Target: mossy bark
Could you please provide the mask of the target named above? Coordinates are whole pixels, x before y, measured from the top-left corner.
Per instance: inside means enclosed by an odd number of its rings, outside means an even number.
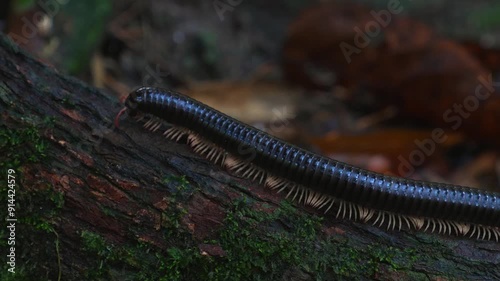
[[[453,238],[421,233],[388,231],[323,215],[312,210],[291,204],[283,198],[249,181],[228,175],[225,171],[196,155],[185,145],[164,140],[161,136],[149,133],[130,120],[123,120],[119,129],[113,127],[113,119],[121,107],[117,99],[84,83],[60,73],[26,54],[2,36],[0,40],[0,68],[1,152],[2,181],[6,178],[7,168],[16,169],[17,179],[16,274],[2,272],[2,280],[212,280],[260,279],[265,280],[367,280],[487,280],[500,279],[500,243]],[[8,250],[2,247],[4,258]],[[4,229],[2,236],[9,235]]]

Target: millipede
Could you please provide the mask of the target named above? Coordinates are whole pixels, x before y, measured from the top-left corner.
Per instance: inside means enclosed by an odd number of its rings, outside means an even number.
[[[125,113],[143,124],[146,129],[162,132],[166,138],[176,141],[185,140],[195,152],[224,167],[235,175],[253,180],[289,197],[302,204],[309,205],[340,218],[345,218],[394,230],[408,229],[425,231],[457,236],[465,236],[478,239],[500,241],[500,193],[490,192],[464,186],[407,179],[376,173],[319,155],[293,145],[232,118],[206,105],[180,93],[160,88],[142,87],[130,93],[125,102],[125,106],[116,116],[115,123],[117,127],[121,115]]]

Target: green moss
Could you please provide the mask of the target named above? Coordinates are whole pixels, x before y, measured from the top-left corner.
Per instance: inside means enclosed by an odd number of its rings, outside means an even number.
[[[186,196],[190,196],[192,194],[188,191],[191,191],[191,186],[189,182],[184,175],[182,176],[177,176],[170,175],[163,177],[162,182],[162,184],[173,187],[173,193],[174,197],[178,199],[182,198],[186,199]]]
[[[167,254],[166,259],[163,255],[157,254],[156,256],[158,259],[160,266],[160,268],[164,274],[163,276],[158,276],[159,280],[163,280],[167,281],[172,280],[186,280],[184,279],[187,275],[184,269],[196,269],[194,265],[198,264],[203,266],[204,263],[209,260],[201,256],[198,251],[194,248],[180,249],[182,248],[172,247],[167,250]]]
[[[171,199],[169,207],[163,215],[162,229],[168,248],[163,251],[153,246],[143,242],[118,247],[107,242],[99,235],[89,232],[82,232],[82,249],[92,258],[85,276],[87,280],[119,279],[120,280],[275,280],[290,279],[286,276],[301,276],[315,280],[326,280],[333,275],[339,280],[351,280],[361,275],[368,279],[382,274],[394,272],[397,276],[413,267],[413,262],[421,258],[415,256],[415,250],[390,247],[384,249],[377,245],[362,245],[343,236],[333,236],[327,239],[317,240],[323,235],[319,232],[322,218],[300,212],[286,202],[275,209],[249,200],[238,200],[229,207],[221,229],[213,238],[202,243],[221,247],[225,253],[221,256],[207,256],[200,253],[199,244],[181,222],[187,212],[175,199]]]
[[[316,232],[319,225],[319,218],[302,215],[286,204],[272,212],[258,211],[243,201],[239,201],[234,204],[223,223],[225,227],[221,232],[218,239],[210,242],[219,244],[227,253],[225,261],[216,265],[211,276],[216,280],[226,279],[233,280],[240,280],[252,275],[256,279],[274,280],[279,278],[293,266],[300,266],[304,253],[316,237]],[[290,231],[282,231],[286,227]]]
[[[116,215],[116,210],[115,210],[111,208],[109,208],[105,206],[100,206],[100,209],[104,215],[111,217],[116,217],[114,218],[118,217]]]
[[[197,244],[180,223],[180,219],[185,215],[185,209],[175,204],[165,212],[165,219],[163,225],[166,241],[171,245],[165,252],[159,251],[143,243],[131,247],[119,248],[107,245],[104,241],[92,235],[86,235],[85,249],[90,250],[105,264],[112,263],[118,261],[124,263],[135,271],[135,280],[235,280],[248,279],[250,275],[256,280],[272,280],[282,275],[295,265],[299,265],[304,257],[303,252],[315,239],[320,219],[316,217],[312,217],[298,214],[288,203],[273,212],[259,211],[253,209],[251,205],[243,201],[238,201],[230,209],[218,237],[205,243],[222,246],[227,255],[222,257],[213,257],[201,255]],[[91,270],[99,273],[101,277],[109,277],[98,267]],[[285,228],[294,228],[291,233],[284,231]],[[280,225],[276,226],[277,221],[281,221]],[[276,227],[278,231],[270,231]],[[294,217],[287,217],[293,213]],[[98,276],[87,276],[91,278]]]
[[[325,240],[318,240],[321,218],[299,212],[286,203],[271,213],[257,210],[250,204],[240,201],[233,206],[223,223],[225,227],[221,232],[219,238],[209,242],[219,244],[227,252],[227,256],[223,259],[206,267],[211,269],[208,275],[214,280],[240,280],[252,275],[252,280],[274,280],[281,279],[291,273],[308,276],[315,280],[323,280],[334,274],[340,279],[350,280],[356,276],[363,276],[370,277],[382,270],[398,271],[411,268],[412,263],[407,261],[407,256],[411,255],[413,251],[394,248],[381,249],[379,245],[369,245],[362,247],[349,240],[341,242],[335,237]]]
[[[176,197],[169,197],[168,209],[162,214],[162,226],[165,242],[168,246],[165,250],[160,250],[155,246],[140,241],[120,246],[114,245],[98,234],[88,231],[81,231],[81,248],[87,259],[85,263],[87,267],[81,276],[86,280],[260,280],[280,280],[291,275],[298,275],[315,280],[325,280],[333,275],[338,276],[338,280],[350,280],[357,276],[374,277],[377,273],[384,274],[387,270],[397,272],[412,268],[412,262],[407,260],[414,255],[414,251],[394,248],[381,249],[378,245],[359,245],[343,236],[318,241],[322,218],[297,211],[290,203],[284,202],[277,208],[249,200],[238,200],[228,207],[221,229],[211,239],[202,242],[221,247],[226,254],[214,257],[201,254],[198,247],[201,242],[196,241],[181,222],[188,212]],[[54,229],[54,217],[64,205],[64,197],[49,186],[46,189],[39,191],[24,199],[29,208],[23,222],[27,236],[22,237],[23,241],[37,241],[38,246],[33,247],[36,252],[19,258],[32,261],[21,267],[14,278],[1,280],[57,280],[60,269],[59,238]],[[168,179],[167,184],[189,189],[189,184],[183,177]]]
[[[109,266],[111,262],[118,259],[116,252],[113,245],[108,244],[100,235],[92,232],[86,231],[82,231],[80,235],[82,239],[82,249],[93,257],[91,264],[84,274],[87,279],[95,279],[98,277],[106,276],[109,271]]]
[[[181,222],[188,212],[180,199],[191,195],[192,189],[185,177],[166,177],[163,182],[179,192],[168,198],[168,208],[162,215],[162,229],[167,249],[161,251],[155,246],[139,241],[130,244],[119,246],[111,244],[98,234],[87,231],[81,232],[81,248],[87,258],[87,267],[82,276],[86,280],[261,280],[279,280],[291,275],[298,275],[315,280],[325,280],[334,274],[340,280],[350,280],[357,276],[373,277],[378,273],[389,271],[399,272],[412,267],[412,261],[408,262],[408,256],[413,256],[413,251],[394,248],[381,249],[378,245],[364,245],[363,247],[344,237],[334,237],[324,240],[318,240],[322,218],[297,211],[290,203],[284,202],[277,208],[249,200],[236,200],[226,211],[226,216],[218,233],[203,243],[221,247],[226,254],[215,257],[202,255],[198,247],[201,242],[195,240]],[[34,193],[22,200],[29,206],[23,222],[25,226],[23,241],[37,241],[38,246],[33,247],[37,252],[19,258],[34,261],[20,267],[14,278],[2,280],[57,280],[60,273],[59,235],[54,230],[54,217],[64,205],[64,198],[62,194],[54,191],[49,185],[46,189]]]
[[[55,191],[52,186],[48,186],[39,190],[27,192],[23,190],[19,185],[16,189],[16,217],[18,220],[16,223],[16,265],[15,274],[6,274],[0,280],[60,280],[61,268],[61,261],[59,240],[59,236],[54,227],[57,222],[55,221],[58,213],[64,204],[64,199],[62,193]],[[3,230],[0,233],[2,244],[6,243],[6,238],[8,233]],[[7,273],[7,265],[3,264],[1,270]]]
[[[167,184],[172,183],[172,182],[176,184],[179,187],[177,188],[183,189],[188,188],[186,187],[190,184],[189,182],[184,175],[182,176],[178,176],[168,175],[163,178],[162,183]]]
[[[37,127],[33,126],[22,129],[12,129],[2,126],[0,129],[0,155],[4,156],[0,162],[0,170],[13,169],[17,169],[22,165],[29,163],[36,163],[46,157],[45,152],[48,144],[40,137]]]
[[[189,212],[181,205],[176,203],[176,200],[169,198],[169,203],[172,205],[169,209],[162,213],[162,228],[164,232],[165,238],[168,241],[178,239],[179,237],[188,235],[187,231],[183,230],[181,226],[181,219]]]
[[[59,239],[54,227],[56,215],[64,205],[64,197],[62,193],[55,191],[51,185],[41,183],[35,189],[27,190],[22,183],[24,165],[39,163],[46,159],[47,143],[39,133],[40,129],[52,126],[54,120],[48,117],[41,121],[40,125],[32,125],[38,122],[27,116],[20,119],[27,124],[24,128],[16,129],[9,128],[4,125],[0,125],[0,153],[2,157],[0,161],[0,170],[14,169],[15,173],[15,185],[11,187],[15,192],[15,215],[17,219],[16,226],[16,265],[15,274],[2,274],[1,280],[59,280],[60,268]],[[0,198],[1,202],[7,202],[7,186],[3,184],[0,188]],[[6,244],[7,231],[3,228],[0,232],[1,243]],[[5,182],[7,175],[4,171],[0,176],[0,181]],[[7,264],[3,263],[1,270],[7,273]]]
[[[71,96],[68,95],[64,97],[61,101],[62,105],[69,109],[75,109],[76,107],[75,103],[73,101]]]
[[[184,249],[172,247],[163,252],[156,250],[151,246],[142,242],[136,243],[138,244],[119,247],[109,243],[101,236],[95,233],[84,230],[81,234],[83,251],[93,257],[92,262],[84,273],[86,280],[106,280],[110,279],[117,280],[185,280],[186,275],[183,269],[188,266],[194,269],[203,264],[203,257],[193,248]],[[133,272],[133,274],[123,274],[126,272]],[[120,267],[120,272],[115,269]]]

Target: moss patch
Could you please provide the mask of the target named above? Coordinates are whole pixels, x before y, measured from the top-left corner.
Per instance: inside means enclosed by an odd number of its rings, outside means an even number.
[[[7,182],[7,169],[15,169],[15,198],[15,217],[17,218],[15,234],[15,245],[8,245],[6,239],[9,234],[6,228],[0,228],[0,237],[3,248],[15,246],[16,265],[14,274],[7,272],[8,264],[2,263],[1,270],[5,273],[1,275],[0,280],[59,280],[61,271],[61,259],[59,249],[59,238],[54,226],[57,222],[56,215],[62,208],[64,204],[64,198],[62,193],[55,191],[49,183],[43,183],[29,191],[23,187],[22,182],[23,177],[22,172],[25,165],[42,162],[46,157],[47,144],[39,133],[40,128],[33,125],[20,129],[12,129],[2,125],[0,129],[0,154],[2,158],[0,162],[0,181]],[[1,202],[7,202],[7,185],[0,185],[0,198]],[[51,121],[47,119],[42,125],[50,125]],[[6,217],[5,208],[1,217]]]
[[[215,239],[204,241],[205,245],[211,245],[221,250],[218,255],[211,255],[200,250],[200,245],[182,225],[181,220],[186,213],[180,204],[172,204],[166,212],[162,227],[169,248],[163,251],[140,241],[134,245],[116,246],[108,243],[99,235],[89,232],[82,232],[82,249],[93,259],[84,277],[89,280],[112,279],[133,280],[280,280],[300,277],[300,280],[326,280],[332,276],[337,276],[339,280],[351,280],[359,275],[368,278],[390,275],[405,278],[405,270],[410,270],[416,259],[414,250],[408,249],[388,248],[384,249],[377,245],[358,245],[344,237],[333,237],[317,240],[322,236],[320,232],[321,218],[299,212],[286,202],[274,210],[268,209],[261,211],[250,201],[241,200],[234,203],[227,211],[227,215],[222,228]]]
[[[45,157],[45,152],[48,144],[40,137],[37,127],[33,126],[22,129],[12,129],[2,126],[0,129],[0,155],[4,156],[0,162],[0,170],[11,169],[16,169],[25,164],[38,162]]]
[[[0,279],[1,281],[12,280],[20,281],[27,280],[60,280],[61,268],[61,262],[59,236],[54,227],[57,223],[56,218],[64,203],[63,197],[61,193],[55,191],[51,186],[47,185],[47,187],[40,190],[25,192],[20,188],[17,189],[16,198],[16,216],[18,220],[16,223],[16,230],[15,245],[16,263],[15,274],[7,273],[7,263],[2,264],[1,270],[5,273]],[[0,234],[2,245],[6,246],[8,232],[2,227]]]

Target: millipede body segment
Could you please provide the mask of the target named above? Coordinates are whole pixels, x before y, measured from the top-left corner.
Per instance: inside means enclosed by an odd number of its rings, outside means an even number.
[[[500,194],[456,185],[412,180],[384,175],[359,168],[319,155],[297,147],[234,119],[187,96],[169,90],[144,87],[131,93],[125,102],[125,106],[116,119],[125,111],[143,123],[145,127],[153,131],[161,130],[167,138],[177,140],[185,138],[195,151],[213,161],[224,166],[237,175],[253,179],[289,196],[303,203],[347,218],[393,229],[405,228],[466,236],[498,241],[500,237]]]

